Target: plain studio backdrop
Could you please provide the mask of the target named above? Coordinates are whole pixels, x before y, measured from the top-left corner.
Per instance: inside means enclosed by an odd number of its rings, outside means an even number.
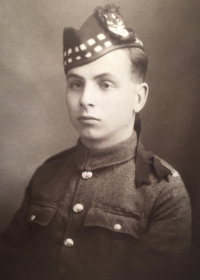
[[[35,169],[49,157],[75,144],[78,136],[70,123],[65,102],[65,79],[62,62],[62,34],[64,26],[72,26],[79,29],[85,19],[91,14],[95,7],[108,4],[105,0],[94,1],[82,0],[0,0],[0,93],[1,97],[0,120],[0,145],[1,149],[0,172],[0,231],[4,230],[13,215],[20,205],[23,197],[24,191]],[[145,146],[167,161],[180,172],[190,194],[194,211],[194,243],[199,246],[198,232],[200,228],[200,205],[200,171],[200,128],[200,15],[200,0],[139,0],[118,0],[114,2],[121,7],[121,11],[129,26],[133,28],[143,42],[150,62],[147,80],[150,87],[150,92],[147,104],[142,113],[143,126],[142,139]]]

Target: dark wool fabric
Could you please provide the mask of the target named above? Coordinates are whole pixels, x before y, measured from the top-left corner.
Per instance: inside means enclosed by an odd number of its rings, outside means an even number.
[[[159,165],[166,167],[166,163],[161,162],[155,157],[151,158],[148,171],[150,176],[147,183],[136,186],[135,179],[135,155],[137,143],[135,131],[132,136],[125,141],[111,147],[100,150],[88,150],[79,141],[77,147],[59,154],[46,161],[36,172],[26,190],[25,197],[21,209],[17,212],[10,225],[1,238],[0,256],[1,262],[1,280],[9,280],[65,280],[133,280],[178,279],[186,263],[189,251],[191,214],[189,198],[179,174],[167,165],[167,170],[171,169],[171,174],[163,179],[159,179]],[[82,177],[82,171],[90,171],[90,178],[86,179]],[[82,206],[82,211],[76,212],[77,203]],[[66,246],[66,240],[70,240],[72,246]]]

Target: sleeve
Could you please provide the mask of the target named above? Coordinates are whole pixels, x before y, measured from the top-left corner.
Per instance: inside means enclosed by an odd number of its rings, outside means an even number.
[[[26,220],[29,207],[30,203],[30,193],[31,182],[25,192],[25,196],[20,209],[16,213],[7,229],[4,231],[0,237],[0,271],[1,279],[5,280],[16,279],[24,278],[19,275],[18,277],[18,268],[23,262],[28,264],[28,259],[29,259],[27,246],[31,243],[30,238],[29,232],[29,228],[28,224]],[[26,247],[26,250],[23,249]]]
[[[134,275],[134,280],[152,280],[185,279],[184,277],[180,276],[186,265],[189,254],[190,247],[191,225],[191,214],[190,201],[186,190],[179,176],[176,177],[170,176],[169,182],[163,181],[156,183],[160,185],[161,189],[152,207],[149,219],[149,224],[145,234],[140,238],[138,244],[132,249],[132,253],[129,259],[129,265],[132,269],[131,275]]]

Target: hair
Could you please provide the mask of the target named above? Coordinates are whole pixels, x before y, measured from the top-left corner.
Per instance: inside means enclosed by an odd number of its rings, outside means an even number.
[[[147,56],[143,50],[139,48],[131,47],[129,48],[127,48],[130,58],[131,62],[131,73],[133,77],[134,81],[139,82],[144,82],[145,80],[146,75],[148,67],[149,61]]]

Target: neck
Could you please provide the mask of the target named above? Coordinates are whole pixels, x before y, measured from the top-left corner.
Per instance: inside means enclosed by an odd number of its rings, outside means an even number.
[[[118,134],[113,137],[108,137],[107,139],[103,139],[103,140],[99,138],[100,139],[88,139],[81,137],[81,141],[83,145],[87,148],[91,150],[98,150],[107,148],[120,143],[128,139],[133,133],[133,127],[132,127],[127,131],[123,132],[119,132]]]

